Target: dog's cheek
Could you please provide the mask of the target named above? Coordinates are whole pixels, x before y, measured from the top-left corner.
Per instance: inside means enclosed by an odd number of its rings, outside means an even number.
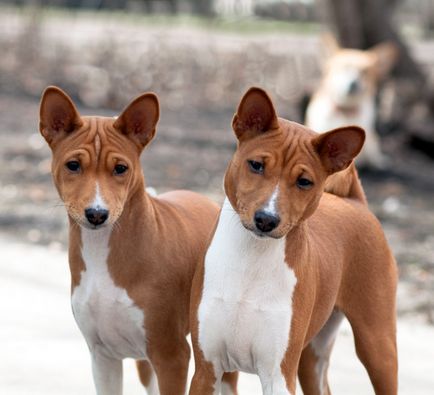
[[[312,196],[305,207],[305,208],[300,218],[300,221],[303,221],[313,215],[313,214],[316,210],[319,204],[321,196],[321,194],[315,193],[314,192],[316,191],[310,191],[312,192]]]

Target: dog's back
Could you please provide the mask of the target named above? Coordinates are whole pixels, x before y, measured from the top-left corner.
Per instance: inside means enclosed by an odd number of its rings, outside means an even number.
[[[367,205],[367,201],[366,196],[360,181],[357,170],[354,163],[346,169],[340,172],[331,175],[328,178],[325,185],[325,192],[327,192],[343,198],[347,198],[356,200],[366,205]]]

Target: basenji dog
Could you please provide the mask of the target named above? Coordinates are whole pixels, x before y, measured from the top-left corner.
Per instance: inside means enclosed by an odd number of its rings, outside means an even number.
[[[361,166],[381,169],[385,168],[387,160],[381,149],[379,138],[375,127],[377,111],[376,100],[380,83],[389,72],[397,60],[398,54],[397,46],[390,42],[381,43],[366,51],[341,48],[330,34],[323,38],[327,54],[324,75],[318,89],[312,97],[306,111],[306,125],[316,131],[325,132],[331,129],[347,125],[357,125],[365,129],[366,135],[364,147],[355,162]]]
[[[98,395],[118,395],[122,393],[122,359],[136,358],[140,378],[149,394],[176,395],[185,393],[190,350],[186,337],[189,331],[189,307],[191,283],[198,259],[204,253],[207,241],[218,213],[218,205],[194,192],[174,191],[153,198],[145,190],[145,182],[140,163],[140,153],[154,136],[159,115],[158,97],[151,93],[143,94],[130,103],[117,119],[108,117],[80,116],[72,100],[60,88],[48,87],[43,94],[40,109],[40,131],[52,150],[52,172],[54,183],[67,210],[69,221],[69,258],[72,287],[72,306],[74,317],[90,349],[94,382]],[[235,394],[236,376],[227,377],[227,386]]]
[[[324,192],[327,177],[348,167],[362,148],[365,136],[362,129],[351,125],[320,135],[301,125],[278,117],[270,97],[260,88],[252,88],[243,96],[233,120],[233,129],[238,139],[238,147],[228,166],[224,180],[226,198],[205,256],[197,268],[192,286],[191,313],[192,338],[196,367],[189,395],[217,394],[223,372],[242,371],[258,375],[265,395],[295,395],[297,372],[304,394],[330,394],[327,378],[329,358],[340,323],[345,316],[352,326],[358,355],[368,372],[376,394],[397,395],[396,303],[397,267],[379,223],[367,207],[361,190],[350,189],[354,198],[346,199]]]

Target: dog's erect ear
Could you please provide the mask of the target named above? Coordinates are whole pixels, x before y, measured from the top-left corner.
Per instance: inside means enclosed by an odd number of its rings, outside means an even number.
[[[384,78],[391,70],[396,63],[399,57],[399,49],[397,45],[392,42],[385,42],[378,44],[371,48],[368,51],[374,59],[377,75],[379,79]]]
[[[328,58],[336,54],[341,48],[335,36],[330,32],[326,32],[321,35],[321,51],[324,55],[327,59]]]
[[[364,130],[356,126],[349,126],[336,129],[320,135],[314,138],[313,143],[314,147],[318,153],[325,169],[330,174],[343,170],[349,166],[352,161],[362,149],[365,138],[365,134]]]
[[[244,95],[233,118],[232,125],[234,132],[239,140],[257,135],[272,129],[276,129],[278,126],[278,122],[274,106],[270,98],[264,90],[256,87],[251,87]]]
[[[54,86],[51,86],[46,88],[42,95],[40,106],[40,122],[39,127],[41,133],[48,143],[50,147],[57,138],[69,133],[78,128],[82,125],[82,121],[78,112],[74,104],[67,94],[59,88]]]
[[[133,100],[124,110],[114,123],[113,126],[125,135],[132,139],[140,148],[144,147],[151,141],[155,134],[156,126],[159,119],[159,102],[157,96],[153,93],[145,93]]]

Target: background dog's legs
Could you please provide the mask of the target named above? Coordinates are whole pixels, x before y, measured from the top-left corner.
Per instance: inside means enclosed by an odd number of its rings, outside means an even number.
[[[298,372],[300,382],[304,395],[330,395],[331,393],[328,383],[327,375],[330,356],[339,328],[344,316],[341,312],[335,310],[330,317],[324,326],[314,339],[313,338],[303,351],[300,361]]]
[[[123,372],[122,364],[122,360],[113,359],[105,356],[101,353],[95,350],[92,354],[92,369],[97,395],[121,395],[122,393]]]
[[[136,363],[141,383],[145,386],[148,395],[160,395],[157,377],[152,367],[148,361],[136,361]]]
[[[177,348],[173,348],[173,343],[167,344],[160,344],[158,348],[153,350],[152,355],[150,352],[150,358],[152,366],[157,376],[159,389],[161,395],[184,395],[186,390],[188,367],[190,356],[190,348],[185,338],[183,338],[177,343]]]

